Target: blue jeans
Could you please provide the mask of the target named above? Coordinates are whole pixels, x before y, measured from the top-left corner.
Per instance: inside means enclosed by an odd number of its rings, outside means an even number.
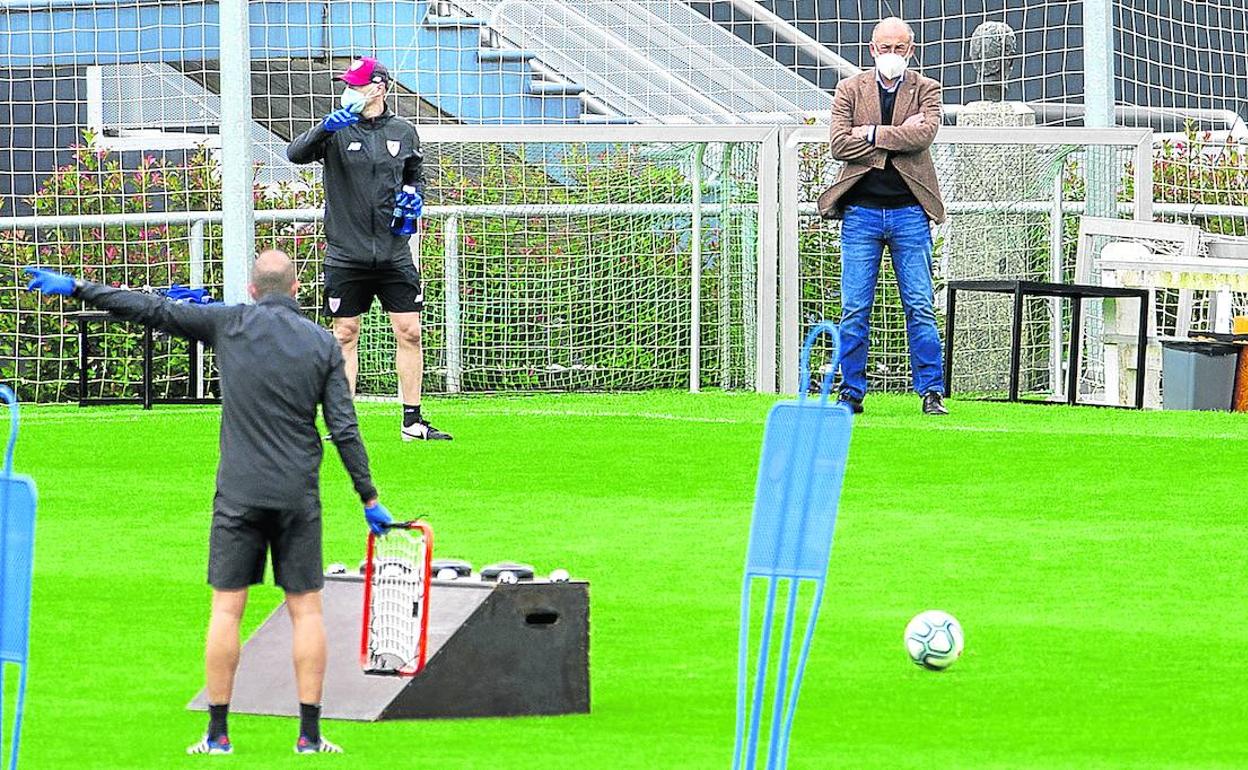
[[[897,209],[881,209],[847,206],[843,213],[841,294],[842,298],[841,339],[843,350],[841,357],[842,392],[860,399],[867,393],[866,368],[870,329],[870,317],[875,297],[884,246],[888,246],[903,306],[909,346],[914,390],[922,395],[934,391],[944,394],[942,349],[933,304],[933,286],[931,264],[933,248],[930,224],[920,205]]]

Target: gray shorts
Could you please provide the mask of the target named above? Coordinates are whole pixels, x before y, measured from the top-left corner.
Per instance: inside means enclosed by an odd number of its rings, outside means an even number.
[[[225,500],[219,494],[215,497],[210,539],[208,581],[215,589],[234,590],[263,582],[267,551],[271,550],[275,583],[288,593],[300,593],[322,589],[324,581],[322,555],[322,525],[319,498],[310,498],[306,506],[298,509],[258,508],[238,505]]]

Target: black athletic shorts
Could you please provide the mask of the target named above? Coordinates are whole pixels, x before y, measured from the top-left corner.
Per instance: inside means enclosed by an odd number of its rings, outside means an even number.
[[[275,583],[288,592],[296,594],[323,588],[322,525],[319,499],[312,497],[303,508],[293,509],[258,508],[238,505],[225,500],[219,494],[215,497],[210,539],[208,582],[212,587],[223,590],[235,590],[263,582],[267,551],[271,550]]]
[[[418,270],[412,262],[406,262],[376,269],[343,267],[326,265],[324,269],[324,289],[326,312],[330,317],[354,317],[362,315],[371,307],[374,297],[380,299],[383,310],[393,313],[421,312],[424,308],[422,281]]]

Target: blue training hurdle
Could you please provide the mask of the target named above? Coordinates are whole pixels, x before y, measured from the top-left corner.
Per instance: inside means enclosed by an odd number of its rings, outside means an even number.
[[[828,401],[840,353],[839,329],[827,321],[813,327],[803,346],[798,400],[775,404],[767,416],[742,590],[736,736],[733,770],[752,770],[756,767],[778,590],[782,581],[788,582],[779,659],[776,672],[765,768],[772,770],[784,768],[801,683],[824,590],[832,540],[849,447],[853,415],[848,405]],[[822,333],[831,336],[834,349],[818,402],[807,400],[805,391],[810,381],[810,354],[815,341]],[[751,696],[749,642],[752,622],[750,600],[752,587],[761,579],[767,591]],[[790,680],[790,665],[799,587],[804,580],[813,583],[814,595],[795,669]]]
[[[17,664],[19,676],[13,728],[8,748],[9,770],[16,770],[20,745],[20,735],[29,665],[29,636],[33,565],[36,489],[33,480],[13,473],[12,464],[19,423],[19,414],[16,396],[10,388],[0,384],[0,400],[8,404],[10,411],[10,430],[4,462],[3,475],[0,479],[0,763],[5,755],[3,702],[8,664]]]

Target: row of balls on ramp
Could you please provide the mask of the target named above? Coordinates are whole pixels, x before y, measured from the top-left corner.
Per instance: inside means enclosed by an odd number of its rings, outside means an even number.
[[[435,559],[432,563],[432,571],[436,579],[446,581],[457,580],[511,584],[524,581],[540,580],[533,565],[514,562],[503,562],[487,565],[474,573],[470,562],[457,559]],[[397,557],[384,557],[375,560],[374,571],[381,577],[397,577],[415,573],[417,567],[408,560]],[[559,568],[551,571],[547,578],[551,582],[567,582],[571,577],[566,569]],[[344,563],[332,563],[326,570],[326,575],[347,575],[349,570]],[[359,575],[365,574],[367,561],[362,559],[358,568]]]

